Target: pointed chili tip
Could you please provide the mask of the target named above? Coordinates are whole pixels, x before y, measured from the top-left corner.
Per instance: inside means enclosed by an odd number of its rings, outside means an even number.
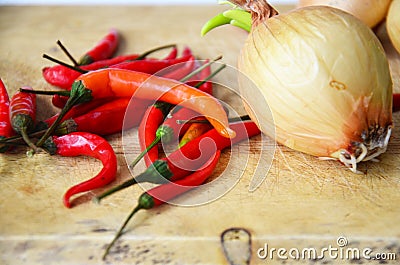
[[[63,201],[64,205],[68,208],[72,208],[70,200],[72,196],[80,192],[80,190],[77,190],[77,185],[70,187],[65,193],[63,197]]]
[[[236,132],[230,128],[228,127],[224,129],[221,132],[222,135],[228,138],[232,138],[236,137]]]
[[[71,196],[64,195],[63,202],[63,204],[66,206],[64,207],[71,208],[70,197]]]

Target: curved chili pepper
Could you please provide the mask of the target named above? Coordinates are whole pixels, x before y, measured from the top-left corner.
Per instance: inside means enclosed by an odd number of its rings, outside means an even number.
[[[0,139],[11,137],[14,133],[10,120],[9,108],[10,104],[8,93],[6,88],[2,80],[0,78]],[[2,148],[0,144],[0,153],[5,151],[8,150],[8,146],[3,146]]]
[[[71,208],[70,198],[74,195],[84,192],[103,187],[115,180],[117,171],[117,159],[114,151],[111,145],[103,138],[97,135],[85,132],[74,132],[60,137],[54,136],[52,138],[52,142],[46,142],[46,148],[51,154],[55,154],[72,157],[83,155],[95,158],[101,161],[103,165],[103,167],[97,175],[90,179],[69,188],[64,195],[63,200],[64,205],[68,208]]]
[[[109,58],[114,54],[117,49],[119,42],[119,34],[117,30],[115,29],[111,29],[108,34],[101,39],[96,45],[82,56],[78,63],[80,65],[84,65],[92,63],[92,62],[101,60]]]
[[[397,94],[393,94],[393,112],[400,111],[400,93],[395,93]]]
[[[94,62],[90,64],[81,66],[72,66],[57,60],[49,56],[44,55],[44,57],[53,61],[60,64],[50,67],[44,67],[42,70],[42,74],[46,81],[50,84],[58,87],[63,89],[70,90],[73,82],[81,75],[90,71],[92,71],[105,68],[109,68],[115,65],[125,62],[132,62],[138,60],[143,60],[150,54],[154,52],[158,51],[162,49],[173,47],[173,48],[166,58],[173,57],[170,62],[172,63],[176,56],[177,51],[176,45],[165,45],[147,51],[141,54],[135,54],[118,56],[113,58]],[[159,59],[157,59],[145,59],[155,61]],[[130,66],[129,64],[126,66]]]
[[[17,92],[12,98],[10,104],[10,119],[13,130],[22,136],[24,140],[31,148],[36,149],[36,147],[29,138],[28,133],[34,128],[36,117],[36,95],[34,94],[22,92]],[[24,90],[32,90],[32,87],[23,87]]]
[[[190,175],[183,179],[165,184],[160,185],[145,192],[139,197],[137,206],[133,209],[124,222],[120,229],[119,229],[111,243],[107,247],[103,256],[103,261],[108,254],[111,248],[119,237],[122,235],[123,231],[131,219],[139,210],[144,209],[148,210],[161,205],[199,186],[205,182],[210,176],[215,169],[220,157],[220,152],[218,149],[215,154],[206,164],[202,169]]]
[[[151,165],[154,161],[158,159],[159,151],[158,153],[158,148],[155,147],[153,148],[150,146],[154,141],[157,130],[157,128],[161,125],[171,106],[170,104],[163,102],[158,101],[147,109],[139,125],[138,132],[139,144],[144,157],[145,162],[146,166]],[[143,151],[147,149],[147,153]]]
[[[149,114],[152,114],[151,111],[159,111],[162,113],[156,113],[157,121],[153,122],[153,116],[144,116],[142,121],[140,125],[139,134],[139,138],[144,140],[139,140],[142,152],[128,167],[132,168],[145,156],[146,165],[149,166],[158,158],[158,148],[155,146],[161,141],[166,144],[171,142],[181,135],[186,131],[189,126],[187,123],[178,123],[175,121],[182,119],[189,119],[199,114],[189,109],[183,108],[177,111],[174,115],[168,116],[166,120],[162,121],[160,126],[158,120],[162,119],[165,115],[164,112],[172,106],[164,106],[164,110],[159,109],[159,107],[155,106],[154,109],[155,110],[151,109]]]
[[[136,104],[130,104],[130,98],[119,98],[108,102],[82,115],[66,120],[61,124],[60,123],[59,128],[74,128],[74,131],[84,132],[88,132],[104,136],[120,132],[124,129],[129,129],[138,125],[146,109],[152,102],[145,100],[135,101]],[[136,114],[124,121],[125,114],[128,108],[129,112]]]
[[[183,178],[200,167],[202,165],[209,159],[216,150],[222,150],[245,139],[260,134],[260,131],[255,123],[250,121],[231,123],[231,128],[236,131],[236,135],[234,138],[230,139],[220,135],[216,129],[212,129],[204,134],[196,138],[164,158],[157,160],[141,174],[134,178],[126,181],[123,183],[105,192],[101,195],[97,197],[98,201],[118,191],[141,182],[148,182],[157,184],[161,184],[170,181],[175,181]]]
[[[138,98],[150,99],[154,99],[189,108],[205,116],[219,133],[225,137],[234,137],[234,131],[229,128],[228,119],[224,109],[217,99],[206,93],[174,80],[154,76],[141,72],[130,71],[121,69],[104,69],[87,73],[79,77],[76,82],[82,82],[86,89],[90,90],[91,94],[94,99],[112,97],[130,97],[134,96]]]

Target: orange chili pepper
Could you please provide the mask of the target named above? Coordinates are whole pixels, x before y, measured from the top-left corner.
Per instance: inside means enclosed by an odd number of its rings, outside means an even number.
[[[139,98],[150,99],[154,99],[189,108],[205,116],[219,133],[224,137],[231,138],[235,137],[235,132],[229,128],[228,118],[224,109],[217,99],[206,93],[178,81],[161,77],[157,77],[142,72],[138,72],[120,69],[102,69],[85,74],[79,77],[75,82],[82,82],[85,88],[91,91],[91,96],[95,99],[113,97],[130,97],[134,96]]]
[[[212,129],[212,126],[208,123],[192,123],[185,133],[182,137],[179,143],[179,147],[181,147],[189,142],[194,139],[202,135],[206,132]]]

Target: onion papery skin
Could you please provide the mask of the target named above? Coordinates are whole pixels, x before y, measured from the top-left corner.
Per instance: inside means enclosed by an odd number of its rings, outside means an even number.
[[[400,53],[400,0],[393,0],[390,6],[389,11],[387,17],[386,26],[389,37],[392,43],[396,50]]]
[[[314,5],[325,5],[333,7],[338,8],[349,13],[353,15],[364,22],[370,27],[374,27],[385,19],[390,5],[392,0],[298,0],[298,7],[304,7]]]
[[[338,9],[325,6],[310,6],[272,17],[254,25],[241,51],[238,61],[238,69],[249,77],[261,91],[271,110],[276,128],[276,140],[289,148],[319,157],[350,160],[358,158],[363,150],[361,144],[368,147],[368,156],[364,153],[362,159],[375,153],[385,151],[392,125],[392,82],[387,59],[382,45],[369,27],[351,15]],[[261,130],[269,136],[271,130],[270,120],[263,120],[264,106],[257,104],[258,99],[252,98],[252,91],[241,85],[242,96],[249,103],[246,108],[253,120],[257,122]],[[348,165],[354,169],[354,163]]]

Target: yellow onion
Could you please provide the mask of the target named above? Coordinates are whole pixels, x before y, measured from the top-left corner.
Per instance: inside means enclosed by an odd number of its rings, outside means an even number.
[[[326,5],[338,8],[347,12],[355,16],[361,20],[365,23],[370,27],[376,26],[379,22],[383,21],[386,16],[389,6],[392,0],[298,0],[298,6],[302,7],[314,5]]]
[[[390,6],[387,16],[386,26],[389,37],[393,45],[399,53],[400,51],[400,0],[393,0]]]
[[[357,164],[362,161],[371,160],[386,151],[392,129],[392,82],[387,59],[381,44],[370,28],[350,14],[335,8],[324,6],[313,6],[297,9],[284,14],[277,15],[265,1],[247,0],[232,1],[241,6],[243,10],[250,11],[253,19],[252,27],[238,60],[238,69],[250,78],[265,97],[273,116],[276,130],[276,141],[290,148],[322,158],[337,159],[357,173]],[[269,108],[259,103],[259,99],[251,96],[257,94],[248,87],[241,87],[242,96],[248,104],[246,108],[252,118],[265,134],[272,136],[271,121],[263,115]]]

